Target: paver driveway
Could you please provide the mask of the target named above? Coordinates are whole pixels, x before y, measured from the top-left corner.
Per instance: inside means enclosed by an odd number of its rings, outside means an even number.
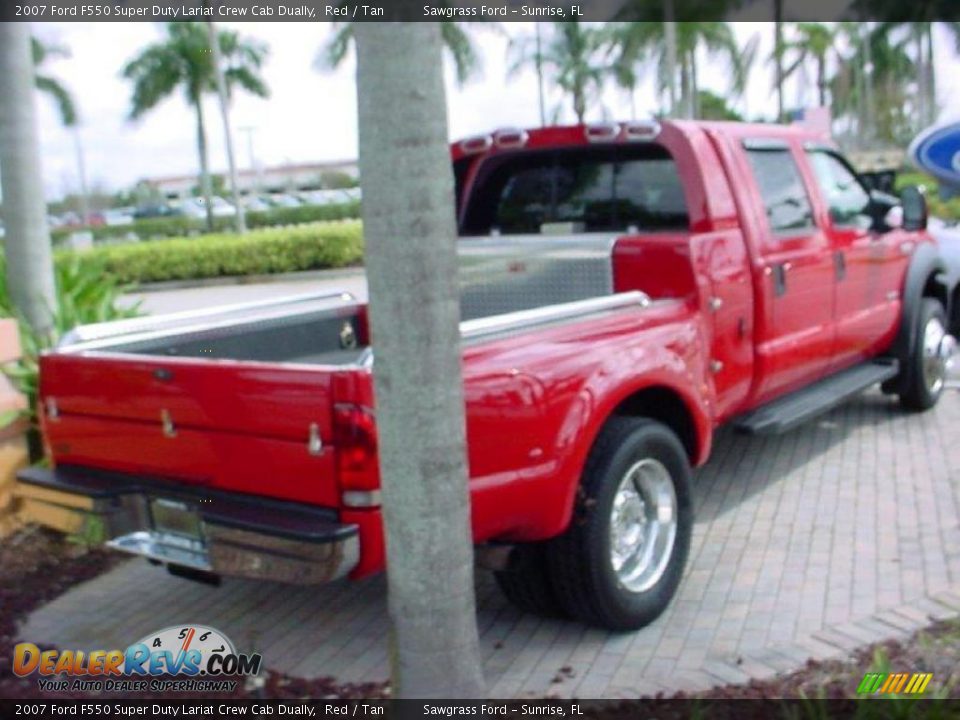
[[[951,390],[933,413],[906,416],[892,400],[873,392],[781,438],[749,438],[721,432],[710,464],[697,473],[696,494],[698,513],[688,570],[671,609],[654,624],[636,633],[614,634],[565,622],[520,615],[501,598],[489,575],[477,575],[479,618],[487,677],[494,697],[542,694],[587,697],[629,697],[664,690],[694,690],[795,669],[809,657],[829,657],[874,640],[904,635],[929,619],[960,614],[960,567],[960,394]],[[316,588],[300,588],[228,579],[217,589],[177,579],[141,560],[133,560],[75,589],[34,613],[21,630],[22,639],[73,648],[122,648],[151,631],[177,623],[203,623],[222,629],[243,651],[261,650],[269,667],[304,676],[331,675],[345,681],[386,679],[384,579]]]

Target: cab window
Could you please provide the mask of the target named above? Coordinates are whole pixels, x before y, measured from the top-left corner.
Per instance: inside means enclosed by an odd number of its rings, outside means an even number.
[[[870,197],[855,175],[844,162],[831,153],[823,151],[814,151],[807,153],[817,181],[829,210],[829,215],[834,226],[867,229],[873,224],[869,213]]]
[[[762,198],[771,231],[775,236],[782,237],[797,236],[815,228],[812,207],[796,163],[788,147],[782,147],[746,147],[746,153],[753,171],[754,177]]]

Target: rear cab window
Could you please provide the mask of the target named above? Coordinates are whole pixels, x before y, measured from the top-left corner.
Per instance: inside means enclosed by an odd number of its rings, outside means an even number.
[[[689,229],[689,219],[684,191],[675,163],[665,149],[656,145],[624,145],[620,144],[496,154],[484,160],[478,171],[461,223],[461,236],[648,231],[674,231]]]

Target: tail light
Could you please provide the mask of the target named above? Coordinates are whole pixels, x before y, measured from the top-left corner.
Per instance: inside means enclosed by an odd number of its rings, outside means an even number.
[[[380,478],[377,453],[377,437],[374,414],[371,410],[360,405],[343,403],[333,405],[333,439],[336,450],[338,476],[344,504],[353,507],[375,506],[380,504]]]
[[[57,407],[55,399],[51,398],[44,400],[39,397],[36,406],[37,410],[38,426],[40,434],[44,455],[51,468],[56,468],[56,462],[51,444],[49,438],[48,425],[51,420],[56,421],[59,416],[59,411]]]

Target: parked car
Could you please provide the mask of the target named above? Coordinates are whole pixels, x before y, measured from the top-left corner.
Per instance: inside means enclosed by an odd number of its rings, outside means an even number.
[[[274,207],[291,208],[296,207],[300,207],[302,204],[300,200],[291,194],[278,193],[269,195],[266,198],[269,203]]]
[[[336,189],[328,189],[326,190],[318,190],[303,192],[299,196],[305,204],[320,206],[339,204],[346,203],[349,199],[342,190]]]
[[[242,201],[246,210],[252,212],[263,212],[267,211],[272,207],[270,203],[260,196],[255,196],[251,195],[244,198]]]
[[[708,461],[716,428],[727,423],[749,433],[782,433],[877,383],[910,411],[928,410],[940,400],[960,321],[958,285],[927,226],[925,199],[915,188],[904,189],[899,226],[887,201],[875,199],[827,139],[799,127],[728,123],[663,121],[503,131],[458,143],[452,147],[460,231],[462,338],[473,538],[479,559],[493,567],[503,592],[523,610],[561,614],[610,629],[633,629],[653,621],[667,606],[682,577],[693,528],[692,468]],[[19,494],[89,519],[113,547],[165,564],[173,572],[201,577],[224,574],[300,583],[362,578],[385,568],[373,377],[376,349],[370,346],[366,304],[337,293],[80,328],[40,362],[39,406],[53,467],[21,470]]]
[[[137,207],[132,213],[134,220],[181,216],[183,213],[175,207],[166,203],[155,203]]]
[[[206,210],[203,198],[190,198],[183,201],[179,206],[179,210],[188,217],[198,219],[202,219],[206,218]],[[217,217],[228,217],[236,214],[236,208],[230,203],[223,198],[218,196],[211,197],[212,216]]]
[[[130,207],[123,207],[119,208],[115,208],[104,211],[103,215],[106,225],[114,227],[131,225],[134,221],[134,208]]]

